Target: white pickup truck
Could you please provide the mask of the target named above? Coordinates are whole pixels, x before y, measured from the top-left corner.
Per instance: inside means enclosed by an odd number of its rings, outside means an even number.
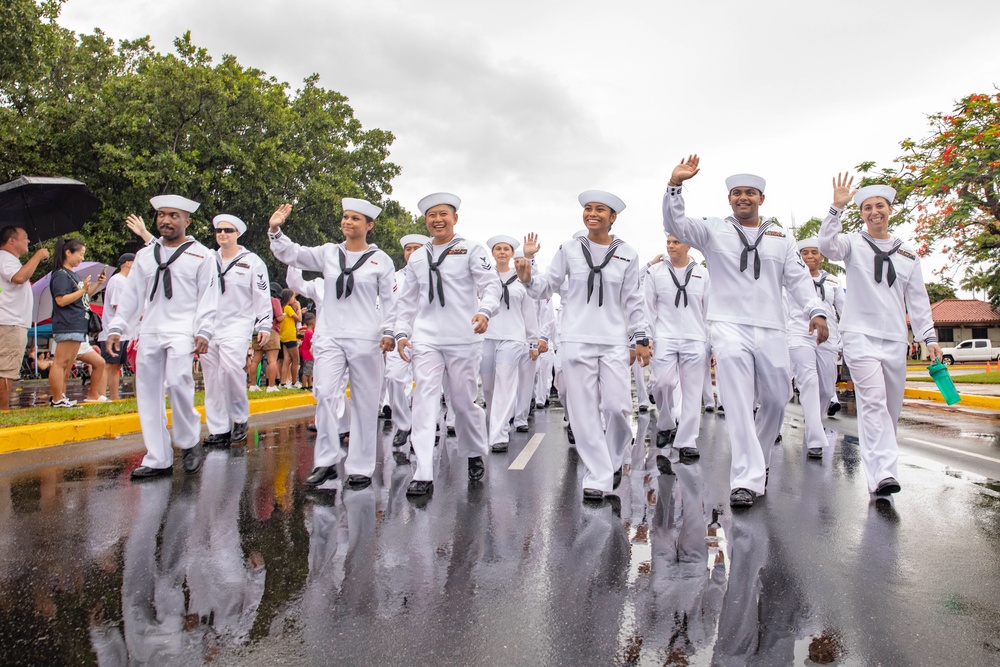
[[[946,347],[942,348],[943,363],[949,365],[958,362],[977,362],[996,361],[1000,355],[1000,347],[993,347],[990,340],[984,339],[972,339],[961,342],[956,347]]]

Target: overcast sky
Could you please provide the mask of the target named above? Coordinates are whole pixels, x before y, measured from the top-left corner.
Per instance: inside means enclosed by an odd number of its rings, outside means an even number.
[[[691,215],[726,215],[725,176],[749,170],[768,179],[764,212],[788,224],[824,215],[831,200],[830,176],[868,159],[888,166],[899,153],[899,140],[928,134],[927,114],[950,110],[957,99],[975,91],[989,93],[1000,79],[995,33],[1000,17],[998,0],[789,2],[674,2],[666,0],[482,3],[447,0],[362,0],[352,3],[324,0],[68,0],[59,23],[85,33],[98,26],[115,39],[148,35],[162,51],[186,30],[218,60],[225,52],[298,88],[303,77],[318,72],[323,86],[346,94],[363,125],[391,130],[396,136],[391,158],[403,168],[391,196],[414,212],[420,196],[445,189],[463,198],[458,232],[480,242],[494,234],[539,231],[545,258],[582,223],[576,194],[591,187],[613,191],[628,204],[615,227],[615,233],[649,257],[663,248],[660,203],[671,169],[680,157],[696,151],[702,157],[702,172],[690,182],[686,198]]]

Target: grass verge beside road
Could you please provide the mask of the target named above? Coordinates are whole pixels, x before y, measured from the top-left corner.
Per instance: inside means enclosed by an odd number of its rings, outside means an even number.
[[[1000,372],[980,373],[956,375],[952,375],[953,382],[963,384],[1000,384]],[[916,377],[907,377],[907,382],[933,382],[933,379],[928,376],[920,376]]]

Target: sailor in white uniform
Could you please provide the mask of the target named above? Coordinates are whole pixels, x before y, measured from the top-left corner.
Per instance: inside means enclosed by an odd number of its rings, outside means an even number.
[[[690,462],[699,458],[697,439],[700,428],[700,418],[708,339],[706,316],[710,283],[707,270],[689,257],[689,246],[670,235],[666,242],[667,260],[652,265],[644,281],[644,295],[651,322],[651,337],[654,343],[652,365],[655,376],[654,394],[658,411],[656,447],[663,448],[672,445],[678,449],[681,462]],[[671,397],[678,388],[680,393],[680,410],[678,415]]]
[[[518,276],[528,287],[529,295],[537,299],[547,298],[562,287],[562,321],[560,351],[569,415],[575,436],[577,450],[586,470],[582,483],[584,500],[600,500],[615,490],[620,482],[626,450],[633,440],[631,421],[632,410],[629,367],[631,363],[629,345],[635,343],[635,353],[644,366],[649,362],[650,351],[644,305],[640,289],[638,255],[632,247],[610,234],[612,226],[626,206],[621,199],[607,191],[591,190],[579,194],[587,235],[562,244],[546,273],[533,277],[529,261],[518,262]],[[525,259],[531,260],[540,247],[534,234],[529,234],[524,245]],[[602,426],[602,412],[608,428]]]
[[[675,167],[663,201],[664,231],[704,253],[712,280],[707,314],[721,397],[724,406],[732,456],[730,504],[735,507],[752,506],[756,495],[764,494],[771,450],[780,430],[786,404],[791,397],[790,364],[785,329],[786,319],[782,303],[782,286],[810,316],[809,333],[816,332],[819,343],[827,338],[825,308],[817,296],[791,236],[770,219],[760,218],[759,207],[764,201],[764,178],[742,173],[725,180],[733,215],[726,218],[691,218],[686,216],[681,184],[699,172],[699,160],[695,154]],[[761,403],[755,419],[754,404]]]
[[[412,415],[410,402],[413,380],[411,365],[403,360],[398,354],[386,354],[386,387],[387,401],[392,413],[392,420],[396,430],[392,443],[394,447],[403,447],[409,439],[412,427]],[[412,254],[430,241],[429,237],[419,234],[411,234],[401,237],[400,242],[403,251],[404,267],[396,271],[395,275],[397,296],[402,293],[405,283],[405,265]]]
[[[495,235],[486,242],[493,256],[502,292],[499,310],[490,322],[490,327],[484,335],[480,373],[485,402],[491,452],[502,453],[508,450],[510,425],[519,399],[524,397],[531,398],[533,377],[522,385],[521,367],[524,357],[537,358],[537,302],[528,296],[526,288],[519,281],[511,263],[520,244],[513,236]]]
[[[411,360],[415,382],[411,443],[416,457],[416,471],[406,493],[412,496],[424,496],[433,490],[435,426],[440,412],[439,402],[445,375],[451,392],[451,403],[455,413],[459,455],[468,458],[468,473],[471,480],[481,480],[485,473],[484,456],[488,450],[485,412],[475,401],[478,390],[477,378],[481,352],[481,338],[499,307],[501,289],[488,252],[482,245],[466,240],[454,233],[461,200],[451,193],[435,193],[422,198],[418,204],[432,241],[411,255],[405,269],[404,287],[398,298],[399,306],[395,327],[399,354],[405,362]]]
[[[280,229],[291,212],[291,206],[285,203],[271,215],[269,233],[271,249],[278,260],[301,269],[321,272],[324,277],[324,302],[317,312],[317,322],[313,340],[314,370],[314,395],[317,401],[317,431],[326,437],[317,439],[313,472],[304,480],[308,486],[317,486],[337,476],[336,466],[342,457],[342,448],[334,445],[333,426],[326,420],[337,399],[345,375],[349,370],[351,379],[350,420],[350,447],[345,464],[348,487],[358,489],[369,487],[376,463],[378,410],[384,369],[382,353],[394,350],[392,323],[395,317],[394,268],[388,255],[365,240],[382,208],[361,199],[343,198],[341,226],[345,242],[311,248],[294,244]]]
[[[839,281],[836,277],[818,267],[824,259],[818,248],[819,241],[816,236],[798,241],[797,247],[810,273],[817,295],[827,305],[829,337],[823,344],[817,344],[814,337],[808,333],[808,315],[785,295],[785,307],[788,314],[787,330],[789,351],[796,385],[804,417],[804,444],[809,458],[821,459],[828,443],[822,423],[822,410],[829,405],[835,392],[836,376],[836,362],[839,350],[838,316],[844,309],[844,293]]]
[[[232,442],[241,442],[246,439],[249,414],[246,369],[247,347],[252,335],[256,336],[259,346],[267,343],[271,332],[272,312],[268,271],[262,260],[256,255],[238,244],[238,239],[246,230],[246,224],[235,216],[225,214],[214,217],[213,224],[219,249],[215,252],[220,293],[216,331],[207,351],[200,357],[205,383],[205,412],[209,435],[202,444],[206,446],[224,446]]]
[[[906,316],[909,316],[914,339],[925,341],[931,361],[940,360],[942,355],[935,333],[931,310],[918,256],[910,246],[889,233],[888,226],[896,193],[890,186],[874,185],[852,191],[853,179],[844,174],[834,179],[833,204],[820,229],[819,249],[828,259],[845,262],[849,286],[840,328],[843,341],[844,357],[854,383],[857,403],[860,451],[870,493],[882,496],[900,491],[897,468],[898,452],[896,429],[902,405],[906,373],[906,352],[908,344]],[[853,199],[859,207],[865,231],[841,234],[843,209]]]
[[[176,195],[160,195],[149,200],[156,211],[156,224],[160,237],[136,253],[132,270],[118,299],[118,307],[109,329],[106,344],[109,353],[117,353],[122,332],[137,329],[141,315],[142,322],[136,360],[136,394],[140,423],[147,452],[140,466],[131,473],[134,479],[170,474],[173,461],[170,434],[167,429],[164,391],[171,397],[173,443],[183,450],[182,464],[186,473],[198,472],[203,462],[203,449],[200,443],[200,417],[194,406],[195,388],[192,369],[192,353],[205,354],[218,326],[217,310],[219,297],[215,254],[185,232],[199,203]]]

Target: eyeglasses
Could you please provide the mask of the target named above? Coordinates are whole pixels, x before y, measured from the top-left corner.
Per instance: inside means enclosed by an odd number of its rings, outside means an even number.
[[[225,234],[236,233],[237,231],[236,229],[232,228],[215,228],[215,233],[218,234]]]

